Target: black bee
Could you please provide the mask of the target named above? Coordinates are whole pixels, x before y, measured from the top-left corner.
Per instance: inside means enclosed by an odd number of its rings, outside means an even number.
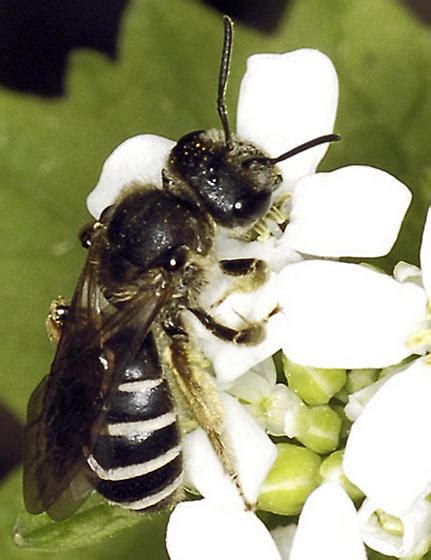
[[[255,344],[265,336],[264,322],[248,324],[239,331],[218,323],[199,303],[200,291],[209,280],[207,271],[216,261],[212,242],[218,225],[236,232],[245,231],[270,210],[272,194],[281,181],[278,162],[315,145],[339,139],[334,135],[322,136],[275,158],[268,157],[255,146],[237,139],[231,133],[224,99],[232,45],[232,22],[225,16],[225,32],[217,102],[223,130],[195,131],[183,136],[173,149],[163,173],[163,189],[150,185],[135,185],[125,189],[117,201],[83,232],[80,240],[89,252],[70,305],[61,302],[53,307],[49,318],[51,336],[59,342],[49,374],[36,389],[30,399],[25,433],[24,496],[27,509],[32,513],[47,512],[53,519],[60,520],[70,516],[94,489],[110,502],[129,509],[146,511],[166,507],[178,498],[183,473],[179,425],[173,397],[191,410],[195,419],[205,430],[227,473],[235,479],[235,460],[225,439],[222,408],[212,377],[196,361],[197,352],[185,320],[185,310],[191,311],[213,335],[236,344]],[[265,262],[254,259],[223,260],[217,264],[225,274],[265,280]]]

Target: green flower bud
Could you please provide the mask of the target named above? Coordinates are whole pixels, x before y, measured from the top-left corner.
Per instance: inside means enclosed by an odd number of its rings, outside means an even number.
[[[351,394],[356,392],[373,383],[377,380],[378,376],[378,370],[374,369],[355,369],[350,371],[347,375],[346,390]]]
[[[285,375],[287,379],[289,387],[293,390],[309,405],[318,405],[328,403],[332,396],[342,388],[346,381],[346,371],[343,369],[329,369],[315,368],[296,364],[290,361],[283,355],[283,359]]]
[[[307,447],[313,451],[320,454],[327,454],[336,449],[338,445],[342,422],[338,414],[328,405],[321,405],[302,410],[296,438]]]
[[[278,514],[287,515],[294,515],[299,513],[307,497],[320,484],[319,468],[321,464],[321,458],[315,453],[305,448],[295,445],[281,442],[277,447],[278,455],[261,489],[258,501],[258,508]]]
[[[322,462],[319,473],[324,481],[331,481],[340,484],[348,494],[353,501],[364,497],[364,495],[359,488],[354,485],[345,475],[343,471],[342,465],[344,450],[339,450],[334,452]]]

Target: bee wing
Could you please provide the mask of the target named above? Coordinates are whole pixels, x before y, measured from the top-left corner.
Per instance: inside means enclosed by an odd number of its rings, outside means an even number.
[[[24,500],[28,511],[32,513],[47,511],[52,518],[58,520],[66,518],[74,512],[93,489],[92,474],[86,462],[103,423],[112,390],[121,382],[125,368],[142,343],[160,309],[171,295],[172,287],[166,274],[156,271],[120,309],[107,317],[102,313],[103,301],[97,279],[98,256],[97,243],[92,243],[86,262],[72,300],[58,348],[49,374],[37,387],[29,402],[27,423],[24,436]]]

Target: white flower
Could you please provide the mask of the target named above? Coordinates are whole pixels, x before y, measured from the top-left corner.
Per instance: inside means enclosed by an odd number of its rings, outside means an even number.
[[[275,199],[287,190],[292,193],[290,220],[284,233],[275,226],[276,235],[263,242],[248,242],[226,238],[226,231],[221,231],[216,240],[216,254],[221,258],[236,258],[252,256],[265,259],[274,271],[279,271],[287,264],[301,259],[298,251],[320,256],[378,256],[389,251],[397,235],[402,218],[410,202],[410,193],[400,182],[382,171],[364,166],[351,166],[329,173],[315,173],[316,168],[327,149],[328,145],[320,145],[279,163],[284,181],[274,195]],[[242,81],[237,114],[237,133],[239,138],[253,142],[271,157],[275,157],[304,142],[333,131],[338,97],[338,83],[335,69],[327,56],[313,49],[301,49],[290,53],[254,55],[248,59],[247,71]],[[113,203],[123,188],[134,182],[151,183],[161,187],[161,171],[165,166],[174,141],[151,135],[140,135],[127,140],[115,149],[105,163],[98,183],[87,199],[89,210],[97,218],[105,207]],[[251,367],[274,353],[281,345],[282,320],[277,313],[268,319],[266,340],[253,347],[243,348],[222,342],[203,328],[194,318],[190,319],[197,329],[204,350],[212,362],[221,383],[228,384]],[[219,320],[236,327],[242,318],[256,320],[256,302],[259,302],[260,320],[272,311],[273,289],[263,287],[260,294],[232,294],[216,312]]]
[[[221,395],[225,411],[225,429],[235,455],[238,472],[238,482],[243,496],[238,492],[238,487],[224,471],[204,431],[200,427],[185,438],[184,453],[186,476],[190,484],[200,492],[204,499],[178,504],[170,517],[166,540],[167,547],[171,560],[185,560],[218,559],[234,560],[238,558],[280,560],[280,555],[270,533],[263,524],[249,508],[256,503],[260,487],[276,456],[275,446],[256,423],[234,398],[228,395]]]
[[[398,558],[421,558],[428,550],[431,539],[431,502],[427,499],[419,501],[416,506],[400,517],[395,517],[387,514],[374,505],[371,500],[366,499],[358,512],[364,541],[369,547],[388,556],[394,556]]]

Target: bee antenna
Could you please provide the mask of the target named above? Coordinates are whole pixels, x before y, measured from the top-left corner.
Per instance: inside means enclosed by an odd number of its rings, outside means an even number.
[[[242,164],[244,167],[249,166],[251,162],[271,163],[275,164],[290,158],[309,149],[324,143],[332,142],[336,142],[342,140],[341,136],[337,134],[328,134],[316,138],[306,142],[284,153],[279,156],[274,158],[270,158],[262,156],[258,156],[249,158],[243,161]]]
[[[225,99],[226,88],[230,66],[233,40],[233,23],[229,16],[224,15],[223,19],[224,23],[224,37],[218,84],[217,109],[220,117],[224,132],[227,149],[230,151],[233,147],[232,136],[230,128]]]
[[[316,146],[326,143],[339,141],[342,139],[340,135],[336,134],[328,134],[316,138],[306,142],[288,151],[275,158],[269,158],[269,161],[273,163],[278,163],[294,156]]]

